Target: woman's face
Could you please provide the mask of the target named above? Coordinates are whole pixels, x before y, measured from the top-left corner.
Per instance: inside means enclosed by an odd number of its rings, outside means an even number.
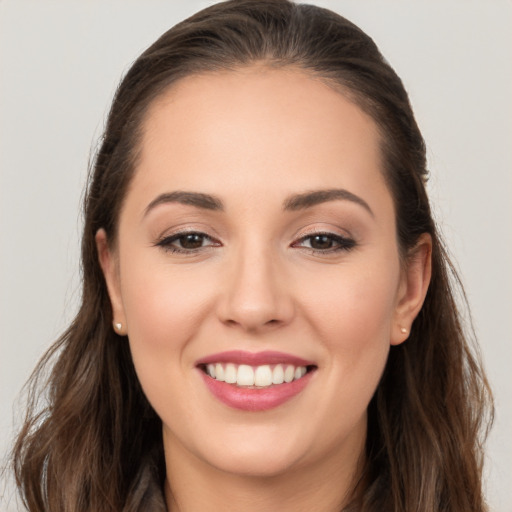
[[[409,328],[427,289],[423,262],[402,272],[397,245],[393,201],[383,178],[377,129],[373,121],[344,96],[302,72],[254,66],[238,71],[187,77],[154,102],[145,120],[140,159],[120,215],[118,242],[114,253],[106,248],[104,231],[97,235],[101,261],[109,286],[115,322],[121,322],[128,337],[135,367],[146,396],[162,420],[166,453],[225,471],[245,475],[274,475],[335,460],[353,468],[363,449],[366,431],[366,409],[383,371],[391,344],[402,343],[407,337],[400,328]]]

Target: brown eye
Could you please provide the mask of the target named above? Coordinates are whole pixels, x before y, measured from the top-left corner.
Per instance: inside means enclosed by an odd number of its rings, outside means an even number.
[[[357,246],[355,240],[332,233],[318,233],[305,236],[291,246],[295,247],[307,249],[314,253],[321,254],[329,254],[344,250],[347,251]]]
[[[177,241],[181,247],[181,248],[186,249],[195,249],[199,248],[203,246],[205,240],[205,236],[201,234],[197,233],[189,233],[178,238]]]
[[[211,237],[204,233],[198,232],[183,232],[168,236],[154,244],[168,252],[175,253],[192,254],[211,247],[218,247],[221,245],[219,241],[211,238]]]
[[[332,248],[334,244],[332,237],[325,235],[321,234],[319,235],[315,235],[310,237],[310,248],[317,250],[327,250]]]

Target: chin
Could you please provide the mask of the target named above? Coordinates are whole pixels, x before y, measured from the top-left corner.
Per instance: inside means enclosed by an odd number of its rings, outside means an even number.
[[[311,443],[297,432],[287,432],[283,425],[280,429],[277,424],[264,426],[260,424],[251,426],[241,425],[226,427],[223,432],[216,432],[214,427],[210,432],[210,436],[207,443],[203,442],[207,436],[201,436],[203,441],[200,445],[196,440],[188,439],[196,446],[192,450],[198,458],[202,459],[206,464],[226,473],[257,477],[273,477],[286,472],[293,468],[309,454],[314,451]]]
[[[244,452],[241,450],[230,450],[228,454],[225,452],[216,457],[212,457],[208,462],[219,470],[224,472],[246,477],[265,478],[270,478],[279,476],[293,469],[297,463],[297,457],[286,453],[278,453],[275,449],[261,450],[262,449],[252,450],[249,449]]]

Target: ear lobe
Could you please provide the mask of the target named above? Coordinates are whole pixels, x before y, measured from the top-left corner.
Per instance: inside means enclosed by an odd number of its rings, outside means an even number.
[[[121,297],[119,278],[119,270],[116,256],[112,251],[108,244],[107,234],[104,229],[99,229],[95,236],[95,239],[99,262],[106,282],[112,309],[113,321],[118,324],[120,323],[125,329],[126,322],[123,305]]]
[[[403,270],[397,298],[397,305],[395,311],[395,317],[391,335],[391,345],[398,345],[406,340],[412,324],[421,309],[427,293],[431,277],[431,266],[432,240],[430,234],[424,233],[419,238],[418,242],[415,247],[410,250],[407,256],[406,266]]]

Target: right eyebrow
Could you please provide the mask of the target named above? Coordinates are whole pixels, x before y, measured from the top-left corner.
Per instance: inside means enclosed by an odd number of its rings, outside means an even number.
[[[350,201],[361,206],[374,218],[374,214],[368,203],[363,199],[355,194],[345,189],[320,189],[290,196],[284,201],[284,209],[290,211],[295,211],[309,208],[327,202],[337,200],[343,200]]]
[[[220,211],[224,211],[224,205],[220,199],[212,195],[202,193],[182,191],[174,191],[172,192],[164,193],[158,196],[148,204],[144,211],[144,217],[154,208],[159,205],[169,203],[177,203],[194,206],[200,208],[209,210]]]

